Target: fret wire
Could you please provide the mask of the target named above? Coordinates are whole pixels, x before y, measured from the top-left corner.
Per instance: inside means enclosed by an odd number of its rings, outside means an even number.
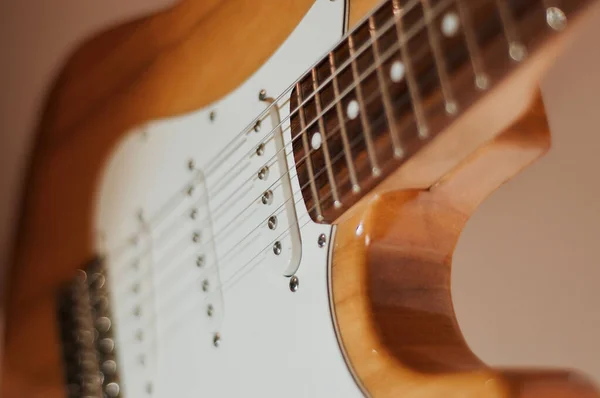
[[[408,2],[404,9],[400,9],[396,0],[392,0],[395,7],[394,12],[394,17],[390,18],[377,32],[377,37],[379,37],[389,30],[395,28],[398,32],[397,17],[412,9],[418,4],[418,0],[413,0]],[[382,57],[384,61],[389,59],[392,55],[391,50],[396,51],[400,49],[405,42],[403,38],[405,33],[399,32],[400,39],[396,44],[386,51]],[[411,27],[406,33],[406,37],[411,38],[425,27],[422,20]],[[295,113],[301,111],[300,106],[296,106],[286,118],[285,118],[270,132],[264,135],[267,137],[272,137],[275,130],[278,128]],[[282,148],[275,155],[294,143],[299,137],[305,129],[302,129],[295,137]],[[364,52],[372,44],[368,42],[360,46],[355,56]],[[359,82],[355,82],[354,84],[344,90],[343,96],[347,95]],[[124,249],[126,245],[130,245],[131,241],[136,235],[130,237],[122,247],[117,247],[117,251]],[[437,9],[447,6],[452,0],[442,0],[441,4],[435,8]],[[361,75],[361,80],[374,71],[370,68]],[[343,61],[341,69],[347,67],[353,59]],[[305,98],[300,104],[303,105],[313,97],[314,93]],[[333,76],[325,80],[321,85],[321,88],[330,81],[333,80]],[[277,98],[279,100],[290,90],[287,90]],[[297,88],[298,82],[289,88]],[[333,104],[326,107],[325,111],[329,110]],[[250,156],[255,150],[252,150],[246,155]],[[304,155],[303,159],[306,160],[308,156]],[[290,173],[291,169],[285,173]],[[312,153],[309,149],[308,154]],[[306,186],[307,185],[303,185],[303,190]],[[338,75],[340,69],[337,69]],[[272,104],[276,103],[275,100]]]
[[[354,81],[358,82],[355,87],[356,97],[359,105],[360,113],[360,119],[366,144],[368,155],[372,168],[372,174],[376,176],[380,175],[381,171],[378,165],[373,142],[371,128],[367,120],[367,109],[364,102],[363,97],[360,76],[358,72],[355,55],[354,42],[351,34],[348,38],[348,46],[351,59],[351,68]]]
[[[484,90],[489,87],[489,78],[485,72],[485,67],[484,63],[477,40],[475,31],[473,26],[470,12],[465,4],[465,0],[456,0],[457,7],[459,12],[459,16],[462,25],[468,52],[469,52],[475,76],[475,83],[478,88]]]
[[[315,68],[312,68],[311,73],[313,84],[313,90],[315,93],[315,102],[319,127],[322,140],[322,144],[329,184],[331,187],[334,206],[336,208],[342,207],[340,202],[337,188],[333,172],[328,145],[327,136],[324,124],[321,104],[320,93],[318,89],[317,72]]]
[[[520,61],[524,59],[526,55],[526,50],[524,46],[520,41],[519,35],[517,31],[517,26],[506,0],[495,0],[496,6],[497,6],[505,35],[507,41],[509,46],[509,55],[516,61]]]
[[[376,70],[377,78],[382,95],[382,98],[384,107],[385,115],[388,121],[389,134],[390,134],[393,146],[395,157],[400,158],[404,155],[404,151],[402,148],[394,116],[394,113],[390,95],[385,81],[382,62],[380,62],[380,52],[378,40],[375,36],[376,32],[375,21],[373,16],[371,16],[368,21],[369,25],[369,32],[372,42],[374,58],[376,66]]]
[[[306,161],[307,169],[308,170],[311,193],[313,197],[313,201],[316,206],[315,208],[317,216],[317,220],[322,221],[323,219],[322,211],[315,183],[312,161],[310,154],[310,149],[308,141],[305,120],[304,107],[299,105],[298,112],[301,128],[303,148],[308,157]],[[302,88],[299,81],[296,85],[296,95],[298,104],[302,104],[302,96],[301,92]]]
[[[454,97],[449,77],[448,75],[446,62],[444,56],[440,43],[439,33],[433,22],[435,22],[435,15],[432,11],[430,3],[430,0],[421,0],[424,8],[424,17],[426,22],[428,34],[428,38],[434,58],[442,92],[445,102],[445,108],[447,113],[453,115],[458,112],[458,106]]]
[[[349,142],[346,126],[340,99],[340,93],[336,74],[336,70],[334,56],[331,51],[328,55],[331,75],[333,76],[332,83],[334,94],[334,100],[336,108],[343,146],[353,192],[358,193],[360,190],[355,168],[353,162],[352,154]]]
[[[400,50],[402,61],[404,65],[407,82],[418,130],[419,137],[423,139],[429,136],[429,131],[424,113],[423,105],[416,78],[414,73],[413,68],[408,51],[408,47],[404,32],[402,19],[404,15],[402,13],[402,8],[400,7],[399,0],[392,0],[396,31],[400,45]]]

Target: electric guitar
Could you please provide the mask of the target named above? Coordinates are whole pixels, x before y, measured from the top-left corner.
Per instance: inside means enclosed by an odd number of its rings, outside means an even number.
[[[551,139],[539,87],[540,78],[589,14],[593,0],[387,0],[377,4],[370,0],[208,1],[185,0],[170,10],[120,26],[86,41],[67,61],[48,98],[30,170],[9,284],[6,337],[2,360],[2,397],[178,397],[418,397],[422,398],[599,397],[591,382],[576,372],[548,369],[497,369],[486,366],[467,346],[456,321],[450,293],[451,258],[456,241],[470,214],[492,191],[546,152]]]

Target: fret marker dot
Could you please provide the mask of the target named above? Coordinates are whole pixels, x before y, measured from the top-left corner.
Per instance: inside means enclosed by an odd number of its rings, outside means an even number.
[[[359,105],[357,101],[353,100],[348,103],[347,108],[347,115],[351,120],[356,119],[359,113]]]
[[[449,37],[454,37],[458,33],[460,26],[460,22],[459,18],[456,13],[450,12],[445,14],[442,20],[441,25],[441,30],[444,36]]]
[[[318,150],[321,146],[322,142],[322,138],[320,133],[319,132],[315,132],[312,136],[311,141],[311,145],[313,149],[314,150]]]
[[[390,72],[390,76],[392,81],[397,83],[403,80],[405,75],[405,67],[403,63],[397,60],[391,65]]]

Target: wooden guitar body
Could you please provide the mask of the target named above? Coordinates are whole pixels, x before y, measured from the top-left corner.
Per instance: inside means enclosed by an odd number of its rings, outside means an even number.
[[[250,396],[322,396],[424,397],[565,398],[599,396],[592,383],[575,372],[548,370],[510,370],[489,368],[472,353],[464,340],[454,314],[450,290],[451,263],[454,246],[468,218],[487,196],[549,149],[550,135],[538,86],[540,76],[575,29],[551,41],[448,125],[438,137],[384,178],[343,213],[317,224],[311,214],[313,208],[302,201],[302,188],[293,192],[297,220],[284,218],[290,230],[300,225],[301,261],[284,243],[282,257],[271,243],[258,275],[225,292],[226,321],[211,315],[221,304],[199,297],[199,318],[209,311],[208,327],[181,332],[191,338],[163,346],[156,354],[152,371],[128,369],[116,382],[126,386],[121,396],[233,396],[243,390]],[[311,44],[298,38],[313,26],[320,32],[333,32],[316,23],[354,26],[379,3],[373,0],[205,1],[184,0],[170,10],[114,28],[91,39],[73,53],[51,91],[41,123],[28,178],[6,300],[7,318],[1,385],[3,398],[81,396],[85,385],[75,392],[66,388],[62,329],[57,320],[60,292],[79,275],[82,267],[103,255],[101,226],[118,224],[120,212],[109,210],[123,194],[123,207],[134,216],[136,212],[125,196],[164,196],[159,186],[147,191],[127,186],[146,166],[162,187],[180,183],[178,169],[201,170],[203,182],[209,168],[204,162],[267,106],[280,92],[260,93],[261,78],[283,65],[292,68],[292,54]],[[239,121],[220,126],[221,109],[232,110],[240,97],[248,104],[253,97],[252,110],[239,110]],[[179,163],[154,164],[148,156],[162,149],[176,151]],[[152,153],[128,143],[136,137],[162,137]],[[258,124],[260,134],[284,119],[289,109]],[[316,61],[323,51],[306,51],[306,64],[290,75],[295,77]],[[192,141],[202,156],[189,164],[185,149]],[[323,33],[327,49],[343,36],[342,28],[337,36]],[[301,171],[289,176],[293,187],[303,187]],[[258,150],[256,134],[242,144]],[[210,289],[202,276],[197,287],[200,294]],[[177,365],[177,353],[188,350],[191,355]],[[169,147],[169,134],[184,144]],[[260,196],[252,204],[266,205],[269,199]],[[254,156],[246,169],[259,170]],[[294,162],[294,153],[287,154],[282,164]],[[196,137],[187,130],[179,126],[199,128]],[[101,397],[102,391],[91,388],[90,396]],[[178,304],[196,297],[186,293]],[[292,279],[297,276],[301,284],[294,289]],[[122,357],[134,354],[122,347]],[[285,266],[276,264],[287,254]],[[107,259],[109,271],[118,269]],[[242,252],[250,261],[254,252]],[[236,307],[246,299],[249,307]],[[213,329],[214,318],[223,323]],[[172,284],[177,291],[188,287]],[[276,275],[267,274],[277,265]],[[202,237],[191,234],[194,243]],[[209,181],[200,185],[213,189]]]

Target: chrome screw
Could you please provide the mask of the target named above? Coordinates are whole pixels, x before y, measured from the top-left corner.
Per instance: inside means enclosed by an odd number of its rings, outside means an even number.
[[[282,251],[282,246],[280,242],[278,241],[276,241],[273,246],[273,251],[275,255],[280,255]]]
[[[264,154],[265,150],[265,145],[261,143],[257,148],[256,151],[256,153],[258,156],[262,156]]]
[[[114,347],[115,345],[113,340],[109,338],[105,338],[100,341],[99,345],[101,349],[104,353],[111,353],[114,349]]]
[[[203,280],[202,285],[202,289],[205,293],[206,292],[209,290],[209,281],[205,279],[206,280]]]
[[[209,113],[209,120],[212,122],[214,122],[216,118],[216,113],[214,110]]]
[[[115,374],[117,366],[116,362],[113,360],[106,360],[102,365],[102,369],[105,374],[111,375]]]
[[[320,234],[318,238],[318,244],[319,248],[323,248],[325,246],[327,239],[326,235],[324,234]]]
[[[111,322],[109,318],[105,317],[101,317],[97,319],[96,324],[96,328],[97,328],[99,332],[105,333],[109,331],[111,327]]]
[[[267,94],[265,89],[261,89],[258,97],[260,101],[265,101],[267,97]]]
[[[187,192],[188,196],[192,196],[194,192],[194,188],[193,186],[189,186],[187,190]]]
[[[296,292],[298,290],[299,286],[299,281],[298,277],[294,275],[290,278],[289,285],[290,289],[292,292]]]
[[[116,397],[119,395],[120,389],[119,385],[116,383],[112,382],[108,384],[107,384],[105,388],[105,390],[106,394],[110,397]]]
[[[207,315],[210,317],[212,317],[214,313],[214,308],[212,304],[209,304],[207,307]]]
[[[195,220],[197,216],[197,211],[196,209],[192,209],[190,213],[190,218],[193,220]]]
[[[253,128],[255,132],[259,132],[261,129],[261,122],[259,119],[255,124]]]
[[[195,166],[195,163],[193,159],[190,159],[188,162],[188,168],[190,171],[194,170]]]
[[[195,244],[196,243],[200,241],[201,237],[200,233],[196,232],[192,235],[192,240]]]
[[[199,255],[196,260],[196,263],[197,267],[203,267],[205,260],[205,259],[203,255]]]
[[[269,173],[269,169],[268,166],[265,166],[261,168],[258,173],[258,177],[260,180],[264,180],[268,177]]]
[[[221,342],[221,338],[219,333],[215,333],[213,337],[213,344],[215,347],[219,347]]]
[[[273,199],[273,192],[270,190],[268,190],[264,192],[261,198],[261,200],[264,205],[268,205],[272,203]]]
[[[269,218],[267,224],[269,228],[269,229],[273,230],[276,229],[278,221],[276,216],[274,215],[270,217]]]

